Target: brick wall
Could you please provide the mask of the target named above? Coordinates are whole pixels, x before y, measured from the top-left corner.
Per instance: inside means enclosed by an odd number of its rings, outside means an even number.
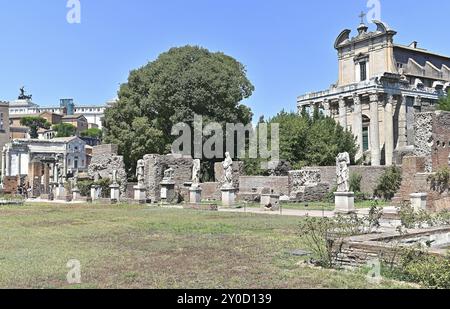
[[[435,118],[433,128],[433,135],[434,145],[432,151],[432,159],[433,171],[436,171],[441,168],[449,166],[450,144],[450,112],[436,112],[434,116]]]
[[[109,154],[117,155],[118,153],[118,145],[108,144],[103,144],[105,145],[101,145],[93,147],[93,154],[94,156],[98,155]]]
[[[18,189],[19,182],[19,178],[17,177],[13,177],[5,176],[3,179],[3,193],[6,194],[16,194]]]
[[[386,171],[387,167],[358,166],[350,166],[350,174],[356,173],[362,176],[361,189],[364,193],[373,194],[376,187],[379,179],[383,174]],[[336,185],[336,169],[335,165],[330,167],[310,167],[320,171],[321,177],[321,182],[330,184],[330,189],[333,189]]]
[[[239,179],[239,185],[240,183],[239,191],[248,193],[253,192],[254,187],[259,194],[264,188],[269,188],[274,191],[275,194],[284,195],[289,195],[289,177],[285,176],[275,177],[277,176],[271,176],[267,177],[261,176],[240,176]]]
[[[152,154],[144,156],[145,168],[145,182],[147,189],[147,198],[153,202],[160,202],[160,183],[164,177],[164,171],[170,168],[174,170],[174,181],[176,185],[175,188],[176,191],[182,191],[184,188],[184,183],[192,181],[193,158],[189,157],[180,157],[169,155],[165,156]]]
[[[202,190],[202,199],[211,200],[220,200],[221,198],[220,183],[216,182],[207,182],[209,183],[204,183],[200,184],[200,186]]]

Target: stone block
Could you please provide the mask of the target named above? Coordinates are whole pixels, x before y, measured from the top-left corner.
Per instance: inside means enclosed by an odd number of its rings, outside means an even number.
[[[222,193],[222,206],[225,207],[231,207],[235,205],[236,195],[236,190],[233,188],[223,188],[221,189]]]
[[[337,213],[341,213],[346,214],[353,213],[356,211],[355,207],[355,203],[354,192],[336,192],[335,195],[335,212]]]
[[[426,193],[414,193],[410,195],[411,201],[411,205],[414,209],[416,212],[427,209],[427,202],[428,194]]]

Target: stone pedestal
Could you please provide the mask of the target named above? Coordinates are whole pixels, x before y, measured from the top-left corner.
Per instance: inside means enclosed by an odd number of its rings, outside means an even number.
[[[414,209],[416,212],[427,209],[427,200],[428,194],[426,193],[415,193],[410,195],[411,201],[411,205]]]
[[[72,200],[75,201],[80,200],[81,198],[81,194],[79,189],[78,188],[74,188],[72,191],[72,196],[73,196]]]
[[[164,203],[170,204],[175,202],[176,195],[175,190],[175,183],[173,182],[164,182],[164,181],[160,183],[161,188],[160,195],[161,201]]]
[[[145,204],[147,199],[146,194],[146,188],[142,186],[134,186],[134,200],[137,201],[141,204]]]
[[[189,189],[190,197],[190,204],[199,204],[201,203],[201,199],[202,189],[198,186],[193,186]]]
[[[100,199],[100,187],[95,185],[91,187],[91,197],[92,201],[96,201],[96,200]]]
[[[222,206],[225,207],[230,207],[235,205],[236,193],[236,188],[224,187],[222,189],[221,187],[222,195]]]
[[[66,199],[66,191],[64,187],[64,185],[60,184],[56,189],[56,199],[58,200],[65,201]]]
[[[112,184],[111,186],[110,184],[110,189],[111,193],[110,194],[110,198],[113,203],[115,203],[119,202],[120,198],[120,186],[117,184]]]
[[[269,210],[276,211],[280,209],[280,195],[272,194],[264,194],[262,195],[261,196],[261,208],[265,210]]]
[[[346,214],[353,213],[356,211],[355,207],[355,203],[354,192],[336,192],[335,195],[335,213],[341,213]]]

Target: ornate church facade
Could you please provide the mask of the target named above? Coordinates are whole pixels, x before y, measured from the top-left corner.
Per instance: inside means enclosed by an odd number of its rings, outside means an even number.
[[[351,37],[351,30],[345,30],[337,37],[334,47],[338,51],[339,74],[338,82],[327,90],[299,96],[297,100],[299,112],[305,109],[310,112],[317,107],[324,115],[332,117],[345,128],[352,131],[358,141],[358,152],[355,160],[363,159],[374,166],[399,164],[403,155],[414,150],[414,119],[416,113],[435,110],[438,100],[450,90],[450,57],[441,55],[419,48],[416,41],[407,46],[394,43],[394,38],[397,32],[389,28],[388,24],[378,21],[373,21],[377,29],[373,32],[362,22],[358,28],[358,35]]]

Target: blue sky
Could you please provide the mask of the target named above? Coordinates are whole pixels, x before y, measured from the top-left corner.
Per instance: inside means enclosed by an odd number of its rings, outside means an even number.
[[[254,94],[246,103],[253,109],[256,119],[261,115],[272,116],[282,109],[294,110],[297,96],[307,92],[324,89],[337,80],[337,59],[333,44],[340,31],[346,28],[355,30],[359,22],[358,15],[362,10],[369,11],[366,0],[331,0],[315,1],[293,0],[125,0],[81,0],[81,24],[67,24],[67,0],[0,0],[0,100],[11,100],[17,97],[19,88],[23,85],[32,93],[35,102],[44,106],[59,104],[59,98],[73,97],[78,104],[100,104],[116,96],[119,84],[125,82],[131,69],[142,66],[173,46],[199,45],[214,51],[222,51],[234,57],[246,65],[250,79],[257,88]],[[448,37],[450,0],[428,0],[425,5],[418,1],[404,0],[381,0],[381,18],[398,32],[396,43],[408,44],[416,39],[423,48],[450,55],[450,41]]]

